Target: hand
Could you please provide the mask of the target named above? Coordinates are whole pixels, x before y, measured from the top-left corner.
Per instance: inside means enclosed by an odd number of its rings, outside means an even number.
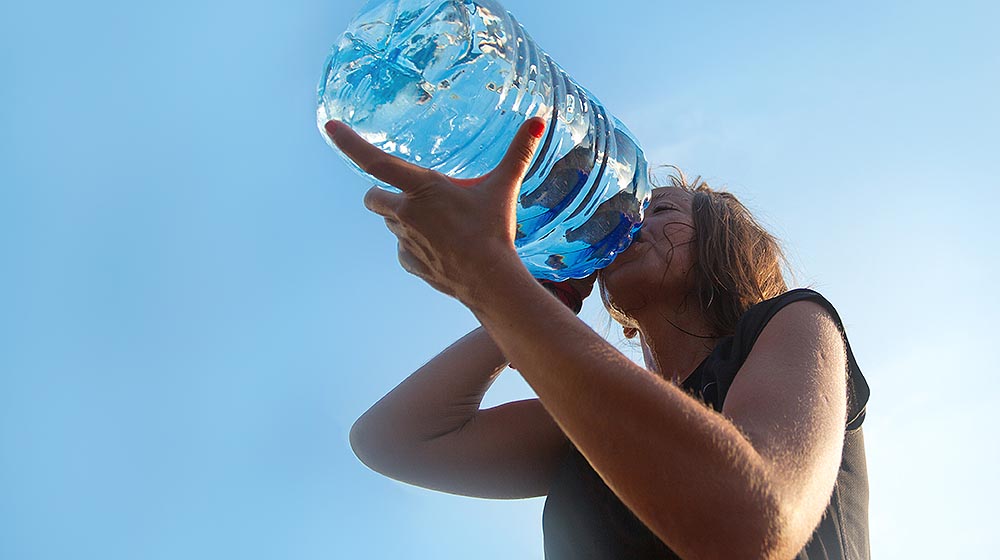
[[[595,272],[589,276],[581,279],[572,279],[566,280],[560,283],[568,286],[574,289],[580,295],[581,299],[586,299],[590,294],[597,279],[597,273]]]
[[[559,282],[543,279],[538,280],[541,284],[575,313],[577,314],[581,311],[583,301],[591,292],[597,277],[597,272],[588,277],[581,279],[572,279]]]
[[[424,280],[433,287],[466,303],[478,293],[494,267],[510,264],[522,265],[515,251],[516,203],[521,184],[545,127],[543,119],[532,117],[521,126],[502,161],[490,173],[474,179],[454,179],[387,154],[363,139],[343,123],[331,121],[326,124],[327,133],[335,144],[364,171],[402,191],[396,194],[374,186],[367,193],[363,202],[369,210],[384,217],[388,229],[397,236],[399,260],[404,269]]]

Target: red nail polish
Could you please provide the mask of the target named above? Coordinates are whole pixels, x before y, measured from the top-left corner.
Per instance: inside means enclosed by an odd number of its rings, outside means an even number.
[[[529,132],[533,137],[537,138],[541,138],[545,130],[545,126],[544,122],[536,120],[529,125]]]
[[[325,123],[325,127],[326,131],[329,136],[333,136],[337,129],[339,122],[331,120]]]

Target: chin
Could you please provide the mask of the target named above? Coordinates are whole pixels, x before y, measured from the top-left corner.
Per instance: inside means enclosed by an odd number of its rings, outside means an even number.
[[[625,270],[609,267],[604,269],[599,277],[599,287],[606,307],[612,303],[620,309],[627,309],[632,300],[638,294],[642,292],[641,284],[635,282],[641,279]]]

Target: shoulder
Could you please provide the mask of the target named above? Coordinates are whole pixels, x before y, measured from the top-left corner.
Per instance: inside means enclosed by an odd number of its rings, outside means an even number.
[[[750,376],[755,369],[753,364],[767,361],[804,359],[805,351],[815,353],[822,346],[828,356],[831,352],[846,352],[847,370],[847,427],[849,431],[860,427],[864,420],[869,393],[869,387],[854,356],[840,316],[832,303],[817,291],[803,288],[791,290],[752,306],[739,320],[732,335],[722,338],[713,352],[685,383],[687,389],[718,411],[722,410],[728,400],[731,387],[735,385],[738,391],[756,387],[747,387],[748,378],[769,382],[777,381],[776,373],[759,380],[763,372]],[[750,368],[746,363],[752,358]]]
[[[750,390],[757,392],[769,386],[775,391],[797,387],[810,390],[836,389],[843,386],[848,368],[848,350],[842,323],[831,303],[818,292],[807,289],[792,290],[754,306],[741,318],[737,334],[739,352],[743,361],[731,388],[741,392]],[[737,395],[730,394],[728,400]]]
[[[791,306],[795,307],[800,315],[805,313],[802,309],[814,309],[818,307],[824,310],[834,322],[839,330],[843,331],[843,326],[838,313],[833,304],[819,292],[806,288],[798,288],[761,302],[751,307],[740,319],[736,328],[736,336],[743,339],[742,343],[748,351],[754,344],[756,339],[773,318],[780,312]],[[814,305],[793,305],[801,302],[810,302]]]
[[[847,430],[857,429],[863,421],[870,391],[852,350],[843,322],[836,308],[824,295],[812,289],[800,288],[791,290],[753,306],[739,321],[733,343],[741,365],[739,373],[741,377],[762,363],[796,362],[797,366],[792,371],[816,371],[815,367],[827,368],[836,359],[836,369],[826,370],[831,382],[841,385],[846,381],[847,403]],[[810,360],[814,367],[808,367]]]
[[[812,347],[821,346],[831,349],[836,348],[846,358],[846,350],[843,332],[843,325],[836,310],[828,300],[817,292],[805,289],[789,291],[768,301],[762,319],[756,329],[756,340],[751,351],[762,351],[776,345],[776,350],[786,349],[795,343]]]
[[[811,298],[802,298],[769,308],[766,318],[758,323],[750,334],[754,340],[745,350],[746,356],[731,387],[724,408],[731,411],[739,407],[743,399],[749,399],[755,407],[772,401],[777,393],[799,393],[801,398],[808,394],[842,393],[848,367],[847,349],[838,321],[825,306]]]

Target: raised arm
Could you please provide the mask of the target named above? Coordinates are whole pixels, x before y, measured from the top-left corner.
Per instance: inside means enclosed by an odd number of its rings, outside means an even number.
[[[833,484],[841,450],[846,403],[843,344],[821,314],[811,314],[806,306],[789,305],[772,319],[740,374],[755,381],[731,387],[724,415],[712,411],[670,383],[631,362],[554,299],[529,274],[515,252],[517,191],[545,125],[533,118],[522,127],[503,160],[492,173],[474,180],[455,180],[386,155],[350,131],[332,122],[328,128],[335,143],[365,170],[401,189],[401,194],[372,189],[366,197],[366,206],[382,216],[399,239],[402,267],[469,307],[538,395],[546,410],[608,485],[649,528],[683,558],[784,558],[794,556],[809,537],[813,520],[818,520]],[[818,405],[807,414],[800,414],[810,403]]]
[[[372,469],[397,480],[444,492],[488,498],[521,498],[545,495],[552,475],[567,448],[568,441],[536,398],[479,410],[486,391],[507,365],[506,359],[486,332],[479,327],[442,352],[407,378],[357,420],[350,433],[351,445],[359,459]]]
[[[470,306],[498,343],[519,364],[519,371],[536,392],[548,411],[604,481],[651,530],[683,558],[792,558],[806,543],[830,497],[839,464],[846,411],[845,348],[833,321],[812,302],[795,303],[778,312],[766,327],[729,392],[722,415],[711,410],[674,385],[631,362],[571,314],[548,301],[519,266],[512,265],[493,275],[495,281],[479,300],[470,300]]]

